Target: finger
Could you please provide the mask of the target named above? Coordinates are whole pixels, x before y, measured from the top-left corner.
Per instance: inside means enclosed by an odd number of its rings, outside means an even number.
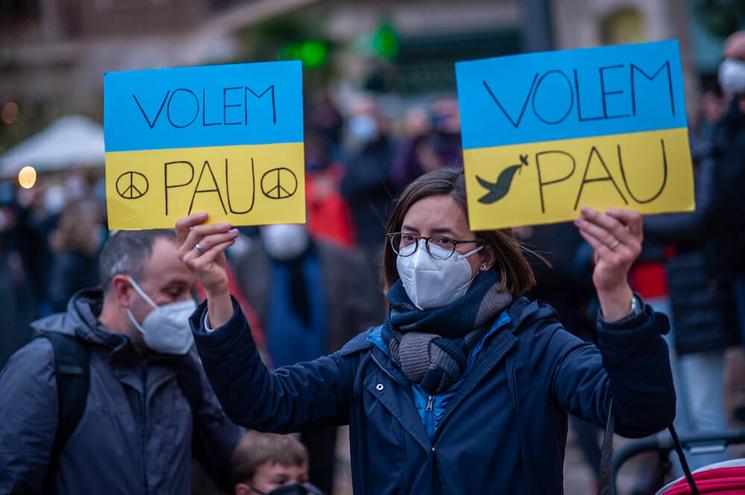
[[[622,243],[630,241],[632,237],[626,226],[617,219],[593,209],[587,208],[582,208],[582,218],[609,232],[611,236],[616,238]],[[615,240],[610,240],[611,244],[615,243]]]
[[[207,220],[208,214],[204,212],[196,213],[183,218],[176,222],[175,228],[179,245],[183,244],[189,232],[192,227],[203,223]]]
[[[229,241],[233,240],[237,237],[239,233],[237,229],[232,229],[226,233],[220,234],[214,234],[206,236],[199,241],[199,245],[201,249],[201,252],[194,247],[192,250],[200,254],[204,253],[209,250],[216,245]]]
[[[633,210],[617,208],[608,208],[606,214],[618,220],[622,223],[625,224],[631,234],[635,237],[640,238],[643,234],[643,217],[640,212]]]
[[[219,224],[205,224],[194,226],[191,228],[185,240],[182,244],[180,250],[186,251],[194,249],[197,243],[200,243],[205,236],[225,233],[231,229],[231,225],[228,223],[221,223]]]
[[[579,230],[580,234],[588,243],[593,248],[594,252],[594,260],[596,265],[600,258],[607,258],[616,254],[600,240],[584,229],[580,228]]]
[[[603,243],[605,246],[611,250],[615,250],[624,245],[623,240],[618,238],[606,229],[583,218],[580,217],[574,220],[575,225],[582,231],[584,230],[590,234],[596,239]]]
[[[217,244],[200,256],[194,261],[194,266],[199,270],[214,262],[218,257],[222,255],[227,248],[234,244],[235,239]]]

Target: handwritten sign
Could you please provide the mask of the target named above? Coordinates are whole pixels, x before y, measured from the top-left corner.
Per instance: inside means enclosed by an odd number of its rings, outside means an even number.
[[[178,219],[193,212],[208,211],[211,222],[229,222],[236,226],[276,223],[304,223],[305,213],[301,63],[290,61],[134,71],[106,73],[104,80],[104,112],[107,202],[110,228],[131,230],[173,227]]]
[[[457,63],[456,70],[461,117],[470,227],[475,230],[481,230],[564,221],[575,218],[582,205],[603,209],[611,206],[630,208],[646,213],[694,210],[693,180],[678,41],[663,41],[642,44],[528,54]]]

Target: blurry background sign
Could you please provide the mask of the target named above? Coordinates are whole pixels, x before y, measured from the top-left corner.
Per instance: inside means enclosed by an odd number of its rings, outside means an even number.
[[[49,127],[30,137],[5,153],[0,160],[0,177],[4,179],[14,178],[24,166],[32,166],[40,173],[69,170],[73,168],[92,167],[102,167],[104,163],[104,150],[103,127],[84,116],[68,116],[59,119],[53,123]]]

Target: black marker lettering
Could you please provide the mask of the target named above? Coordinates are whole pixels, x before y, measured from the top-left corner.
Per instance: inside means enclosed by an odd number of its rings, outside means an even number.
[[[624,94],[623,90],[606,91],[604,75],[606,70],[616,69],[625,67],[621,64],[618,65],[606,66],[598,68],[601,90],[603,113],[605,119],[622,118],[631,116],[631,114],[613,115],[608,115],[607,104],[607,96]]]
[[[601,155],[595,146],[593,146],[589,154],[588,159],[582,180],[574,206],[574,210],[576,210],[580,201],[583,189],[586,183],[611,181],[614,187],[625,204],[628,204],[628,202],[622,193],[609,171]],[[592,179],[587,179],[587,175],[594,155],[596,155],[607,175],[606,176]]]
[[[275,88],[274,85],[270,85],[269,87],[260,94],[258,94],[251,89],[246,86],[244,94],[245,116],[245,120],[246,126],[248,123],[248,95],[249,91],[255,98],[259,99],[263,98],[269,91],[271,95],[272,112],[273,118],[273,124],[276,124],[277,119],[276,110]]]
[[[533,79],[529,90],[527,94],[518,118],[516,121],[511,117],[499,101],[485,80],[482,82],[486,90],[498,107],[509,121],[515,128],[519,127],[526,110],[528,102],[535,87],[538,77],[538,73],[536,73]]]
[[[165,214],[167,217],[169,213],[168,190],[171,188],[182,187],[189,185],[193,181],[194,175],[194,167],[190,162],[186,161],[176,161],[174,162],[170,162],[164,163],[164,173],[165,195]],[[187,165],[190,169],[190,176],[189,180],[183,183],[177,184],[169,185],[169,165],[176,165],[181,164]]]
[[[148,117],[145,111],[135,95],[131,94],[134,100],[140,110],[148,125],[152,129],[153,129],[165,105],[167,100],[170,93],[170,89],[165,95],[156,115],[152,122]]]
[[[536,167],[538,172],[540,201],[541,201],[541,212],[545,213],[544,193],[543,190],[544,186],[558,183],[566,180],[574,174],[576,167],[576,162],[573,156],[567,152],[556,150],[546,151],[537,153],[535,157]],[[544,155],[550,155],[552,154],[566,156],[571,162],[571,170],[564,176],[560,178],[544,182],[542,179],[540,159]]]
[[[636,86],[634,74],[638,72],[648,80],[653,81],[661,73],[663,69],[666,69],[667,74],[668,90],[670,102],[671,114],[675,117],[675,106],[672,82],[671,70],[669,61],[664,62],[651,77],[632,62],[630,73],[632,105],[632,112],[635,117],[636,113]]]
[[[193,123],[197,118],[199,114],[199,100],[195,93],[189,89],[183,88],[178,88],[172,92],[170,98],[168,102],[167,115],[169,121],[173,127],[179,128],[183,128],[187,127]],[[193,97],[195,105],[193,118],[188,122],[184,124],[180,125],[175,123],[171,114],[171,108],[173,100],[178,92],[189,94]]]
[[[538,119],[547,124],[554,125],[563,122],[570,113],[574,104],[574,94],[571,83],[567,76],[561,70],[550,70],[541,76],[536,83],[532,98],[532,106],[533,112]],[[567,85],[569,98],[568,106],[564,114],[556,120],[550,120],[540,114],[536,105],[536,97],[543,81],[551,74],[556,74],[563,78]]]
[[[206,90],[207,89],[203,88],[202,93],[202,123],[204,127],[214,126],[215,125],[219,125],[220,123],[219,121],[211,122],[207,122],[206,119],[207,114],[206,107]]]
[[[202,193],[217,192],[218,198],[221,204],[223,210],[226,215],[227,213],[215,176],[208,161],[205,161],[201,170],[195,189],[193,193],[188,211],[189,216],[192,212],[193,206],[196,195]],[[205,169],[209,171],[211,177],[213,182],[214,188],[210,189],[200,189],[201,182],[204,175]]]
[[[623,180],[626,188],[629,194],[637,203],[644,204],[650,203],[659,197],[665,188],[668,175],[668,166],[664,138],[659,141],[661,145],[663,170],[662,175],[662,181],[659,189],[657,192],[647,199],[640,199],[636,197],[629,186],[625,170],[622,159],[621,146],[617,146],[619,164]]]
[[[601,116],[593,117],[585,117],[582,115],[581,102],[581,97],[579,80],[578,73],[575,68],[573,71],[574,76],[575,88],[576,92],[577,106],[578,118],[580,122],[588,121],[601,120],[602,118]]]
[[[246,210],[240,211],[234,210],[231,201],[230,186],[229,177],[230,179],[229,168],[229,163],[226,157],[225,164],[226,190],[229,211],[233,214],[245,214],[251,212],[255,203],[255,190],[256,190],[254,161],[251,157],[251,197],[250,206]]]
[[[224,125],[240,125],[244,122],[239,121],[235,122],[228,122],[227,118],[227,114],[228,108],[232,108],[241,107],[241,104],[228,104],[227,99],[228,101],[228,91],[233,90],[242,90],[242,87],[228,87],[223,89],[223,121]]]

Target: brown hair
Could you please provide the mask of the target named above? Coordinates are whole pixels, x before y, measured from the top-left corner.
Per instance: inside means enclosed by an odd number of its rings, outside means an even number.
[[[386,228],[386,234],[400,231],[406,214],[413,204],[427,197],[445,195],[451,197],[467,217],[467,206],[464,174],[462,170],[454,169],[441,169],[423,175],[407,186],[396,201]],[[532,270],[523,253],[523,248],[508,229],[476,232],[477,237],[483,240],[485,244],[493,249],[496,260],[492,269],[501,275],[501,289],[508,289],[515,298],[535,285],[535,278]],[[384,251],[382,275],[384,287],[388,289],[399,277],[396,266],[396,255],[386,237]]]
[[[253,431],[248,431],[242,438],[235,450],[231,462],[231,476],[233,484],[250,482],[260,466],[266,463],[279,464],[283,466],[300,466],[308,464],[308,456],[306,448],[295,438],[291,435],[283,435]]]

